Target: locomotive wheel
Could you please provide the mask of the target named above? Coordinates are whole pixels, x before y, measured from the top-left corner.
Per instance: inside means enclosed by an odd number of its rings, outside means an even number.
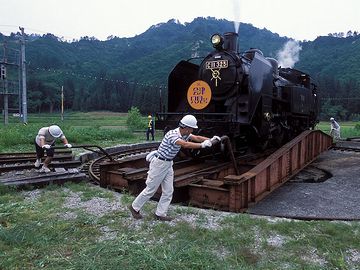
[[[263,140],[259,141],[255,147],[256,152],[263,151],[267,149],[269,145],[269,140]]]
[[[285,143],[286,139],[285,140],[286,136],[285,131],[284,129],[280,127],[278,131],[274,134],[276,136],[273,136],[273,140],[276,147],[280,147],[281,146]]]

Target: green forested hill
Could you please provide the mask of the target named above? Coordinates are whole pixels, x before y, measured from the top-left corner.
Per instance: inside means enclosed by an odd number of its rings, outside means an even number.
[[[198,18],[193,21],[184,25],[178,23],[174,20],[150,27],[146,32],[131,38],[123,38],[113,37],[105,41],[100,41],[90,37],[84,37],[78,41],[68,42],[63,41],[51,34],[40,36],[29,36],[26,45],[29,107],[29,111],[48,111],[59,109],[60,88],[64,85],[66,109],[89,111],[90,110],[100,110],[126,111],[132,106],[138,106],[144,113],[155,111],[159,109],[159,89],[165,89],[167,84],[167,77],[173,67],[182,59],[188,59],[194,56],[205,56],[211,49],[210,36],[217,32],[221,33],[234,31],[233,23],[225,20],[218,20],[214,18]],[[360,36],[356,34],[346,38],[329,37],[320,37],[312,42],[301,42],[300,60],[294,67],[306,71],[319,81],[321,91],[323,98],[340,97],[357,94],[359,90],[360,74]],[[244,51],[252,47],[261,49],[265,55],[276,58],[277,52],[290,38],[280,36],[265,29],[259,29],[249,24],[241,24],[239,33],[240,39],[240,50]],[[342,110],[341,116],[348,117],[357,109],[356,104],[346,103],[336,110]],[[18,40],[16,34],[7,37],[0,34],[0,42]],[[337,105],[330,99],[324,100],[324,104],[330,108]],[[10,101],[15,107],[18,102],[14,98]]]
[[[336,76],[337,80],[344,81],[355,80],[360,81],[360,66],[359,62],[360,58],[360,35],[358,36],[353,36],[345,38],[340,38],[328,36],[326,37],[319,37],[312,42],[307,42],[301,45],[303,48],[300,55],[300,60],[297,66],[300,69],[305,69],[314,76]]]
[[[329,36],[325,37],[319,37],[312,42],[307,42],[302,44],[302,50],[300,54],[300,60],[295,67],[301,70],[305,70],[315,78],[320,86],[322,101],[322,117],[334,116],[341,119],[352,120],[359,120],[360,102],[360,35],[356,35],[343,38]]]

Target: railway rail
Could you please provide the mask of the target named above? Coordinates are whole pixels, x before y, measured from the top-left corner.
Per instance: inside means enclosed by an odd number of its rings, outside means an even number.
[[[359,142],[360,142],[360,137],[350,137],[346,138],[346,141]]]
[[[135,155],[139,153],[154,150],[158,145],[158,143],[151,144],[127,146],[117,151],[110,153],[99,146],[95,145],[81,145],[73,146],[73,148],[82,148],[89,151],[97,158],[85,158],[75,159],[71,150],[63,147],[53,147],[56,149],[54,157],[50,165],[51,173],[40,174],[34,166],[36,158],[36,152],[11,153],[0,153],[0,184],[7,185],[21,186],[28,185],[41,185],[49,183],[63,183],[67,181],[77,181],[90,179],[94,183],[99,184],[99,180],[100,174],[98,168],[99,164],[105,160],[115,161],[127,156]],[[45,157],[41,160],[44,161]]]
[[[128,149],[123,149],[115,152],[110,155],[111,159],[107,156],[101,156],[93,160],[92,160],[85,165],[83,171],[88,173],[88,175],[93,182],[97,184],[101,183],[100,182],[100,164],[107,161],[108,160],[113,162],[117,162],[125,158],[127,158],[133,156],[138,156],[142,157],[151,151],[156,149],[158,146],[158,144],[154,144],[149,146],[148,145],[142,146],[132,147]]]
[[[0,153],[0,173],[23,170],[28,169],[32,169],[34,166],[34,162],[36,159],[36,152],[28,152],[24,153]],[[81,162],[73,160],[73,156],[71,150],[63,150],[57,152],[54,157],[51,166],[53,168],[65,167],[68,168],[75,168],[82,164]],[[44,158],[41,159],[44,161]]]
[[[337,145],[333,146],[332,145],[331,150],[343,151],[356,152],[360,152],[360,148],[353,147],[349,146],[335,146]]]
[[[83,163],[79,160],[74,158],[71,150],[63,147],[52,147],[57,150],[50,166],[51,171],[50,173],[42,174],[33,166],[36,159],[36,152],[14,153],[0,153],[0,184],[17,186],[32,185],[42,185],[50,183],[63,183],[67,181],[80,181],[86,179],[86,174],[80,171]],[[72,148],[82,148],[96,152],[101,154],[112,160],[112,158],[105,150],[98,146],[94,145],[79,145]],[[44,161],[45,157],[41,159]],[[98,150],[94,150],[95,147]]]

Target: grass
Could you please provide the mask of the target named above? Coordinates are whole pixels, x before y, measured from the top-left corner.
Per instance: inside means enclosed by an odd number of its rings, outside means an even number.
[[[360,129],[355,127],[355,126],[360,123],[350,122],[342,122],[338,123],[341,125],[341,138],[358,137],[360,137]],[[328,134],[330,133],[330,123],[326,122],[320,122],[317,126],[316,128],[319,129]]]
[[[144,205],[145,218],[139,222],[131,218],[126,207],[134,198],[126,193],[120,194],[84,183],[59,186],[51,185],[43,189],[22,191],[0,185],[0,269],[246,269],[360,269],[360,222],[300,221],[272,218],[262,218],[245,214],[225,213],[171,205],[170,214],[176,217],[175,222],[165,223],[155,221],[151,216],[155,209],[155,202]],[[59,115],[29,115],[29,124],[24,126],[13,118],[8,126],[0,125],[0,152],[17,151],[33,151],[32,141],[40,127],[55,123],[59,124],[72,144],[97,144],[103,147],[124,143],[142,142],[145,138],[145,133],[132,133],[126,129],[126,115],[103,112],[98,113],[72,113],[65,116],[64,122],[59,121]],[[340,123],[342,128],[342,137],[352,137],[360,135],[354,127],[355,123]],[[329,123],[323,122],[317,127],[325,132],[329,132]]]
[[[9,125],[5,126],[0,122],[0,152],[11,152],[34,151],[33,141],[38,131],[41,127],[53,124],[59,124],[70,143],[74,145],[87,144],[94,144],[103,147],[107,147],[120,144],[124,144],[144,142],[146,137],[145,130],[142,132],[133,132],[128,129],[126,124],[127,114],[122,113],[104,112],[90,112],[87,113],[75,112],[65,114],[63,122],[59,114],[28,114],[28,125],[23,125],[18,118],[9,116]],[[360,129],[355,129],[355,122],[341,122],[341,137],[343,138],[360,136]],[[316,127],[328,134],[330,130],[330,124],[327,122],[320,122]],[[160,140],[162,137],[162,131],[157,131],[155,135],[155,140]],[[148,122],[145,116],[143,119],[144,123]],[[75,154],[82,150],[74,150]]]
[[[281,219],[266,219],[243,214],[226,214],[219,212],[202,210],[172,205],[170,209],[177,221],[169,223],[154,221],[151,216],[155,209],[155,202],[146,205],[144,220],[136,221],[130,217],[126,206],[134,198],[126,194],[120,194],[84,183],[68,184],[62,187],[50,186],[42,190],[22,191],[0,187],[0,269],[359,269],[360,242],[359,240],[360,226],[358,222],[296,221]]]
[[[142,132],[133,132],[128,129],[126,123],[127,115],[120,113],[98,112],[92,113],[68,113],[62,122],[60,115],[56,114],[45,115],[29,114],[28,119],[28,125],[23,125],[18,118],[12,117],[9,118],[9,125],[5,126],[0,122],[0,152],[11,152],[34,151],[34,147],[33,142],[38,131],[41,127],[53,124],[58,124],[62,129],[69,142],[74,145],[87,144],[94,144],[103,147],[107,147],[121,144],[125,144],[143,142],[146,138],[145,130]],[[155,135],[155,140],[161,140],[162,132],[158,131]],[[143,122],[147,123],[147,118],[144,116]]]

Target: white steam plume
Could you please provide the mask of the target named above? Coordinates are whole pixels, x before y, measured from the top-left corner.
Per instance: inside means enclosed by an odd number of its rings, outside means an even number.
[[[235,33],[239,33],[240,21],[240,9],[241,11],[240,4],[240,0],[234,0],[232,1],[233,5],[234,19],[234,27]]]
[[[284,68],[292,68],[299,59],[299,53],[302,48],[299,44],[299,42],[293,40],[289,40],[289,41],[285,43],[283,47],[277,54],[278,61],[280,66]]]

